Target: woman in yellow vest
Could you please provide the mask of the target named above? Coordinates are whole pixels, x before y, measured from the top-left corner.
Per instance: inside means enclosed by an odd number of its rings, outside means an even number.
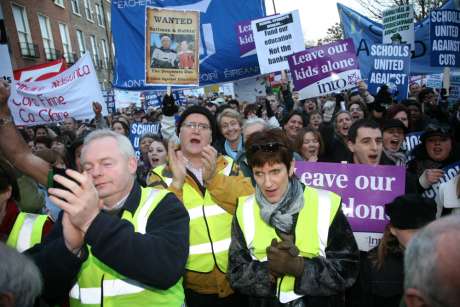
[[[341,209],[341,200],[339,196],[331,192],[303,186],[294,175],[293,153],[283,132],[275,129],[254,133],[247,141],[246,146],[248,163],[252,170],[256,186],[254,195],[239,198],[237,210],[232,227],[232,240],[229,252],[228,277],[233,288],[250,296],[250,306],[344,306],[343,292],[354,283],[358,272],[359,252],[350,227]]]

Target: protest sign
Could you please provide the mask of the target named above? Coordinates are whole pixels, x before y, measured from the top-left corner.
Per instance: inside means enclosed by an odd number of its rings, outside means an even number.
[[[422,196],[427,198],[434,199],[435,199],[437,195],[439,190],[439,186],[443,183],[449,181],[460,173],[460,161],[451,164],[443,168],[444,174],[441,178],[428,189],[423,192]]]
[[[114,93],[115,103],[116,108],[119,109],[128,107],[133,104],[137,107],[141,107],[142,106],[140,98],[140,91],[130,91],[124,90],[114,89]]]
[[[149,133],[160,135],[160,124],[158,123],[147,124],[139,123],[135,123],[131,124],[130,129],[129,138],[133,146],[135,151],[136,157],[138,160],[141,156],[140,149],[140,139],[144,134]]]
[[[147,8],[146,13],[146,58],[145,66],[146,70],[146,84],[153,85],[199,85],[199,64],[196,60],[200,57],[198,53],[199,47],[199,12],[195,11],[181,11],[153,8]]]
[[[0,79],[3,80],[8,81],[6,82],[11,83],[13,79],[13,74],[10,57],[8,47],[8,45],[4,44],[0,44],[0,58],[2,59],[0,62]]]
[[[300,99],[322,96],[354,87],[357,81],[361,79],[360,72],[353,42],[350,38],[329,44],[311,48],[294,54],[288,57],[289,66],[294,84],[295,90],[299,92]]]
[[[443,88],[442,87],[442,74],[430,74],[432,75],[428,75],[426,79],[426,87],[437,89]]]
[[[372,45],[370,49],[370,53],[372,57],[372,66],[368,80],[368,85],[370,93],[377,93],[379,89],[382,85],[386,84],[397,100],[400,101],[407,98],[410,69],[410,58],[411,54],[409,45],[385,45],[379,44],[377,45]]]
[[[383,44],[406,44],[410,45],[410,49],[413,50],[415,49],[414,38],[414,10],[412,4],[405,5],[400,5],[383,11]]]
[[[383,28],[381,24],[357,12],[342,4],[337,3],[341,23],[345,38],[352,38],[357,50],[357,56],[359,60],[360,69],[363,76],[368,76],[372,66],[369,47],[374,44],[381,44]],[[429,15],[419,21],[414,25],[415,31],[415,50],[413,50],[411,61],[411,75],[425,75],[443,72],[441,67],[435,67],[430,65],[431,49],[429,30]],[[460,2],[457,0],[447,0],[442,4],[441,9],[460,9]]]
[[[431,58],[431,66],[456,67],[460,67],[460,41],[459,37],[460,25],[460,10],[434,10],[429,13],[430,25]]]
[[[157,91],[145,91],[141,92],[141,100],[143,100],[143,108],[146,110],[150,108],[157,109],[161,107],[162,100],[162,96],[160,95],[159,95]]]
[[[453,103],[458,101],[459,99],[460,101],[460,71],[459,73],[455,73],[451,74],[450,79],[450,89],[449,94],[448,101]]]
[[[239,47],[240,51],[240,56],[244,57],[247,56],[256,54],[256,47],[254,41],[252,29],[250,20],[245,20],[247,21],[242,21],[237,23],[236,26],[236,33]]]
[[[298,10],[285,14],[277,15],[251,21],[254,40],[256,47],[260,71],[264,74],[282,70],[289,68],[287,59],[290,54],[304,50],[304,46],[303,35]]]
[[[107,107],[108,114],[112,114],[116,112],[115,101],[114,95],[113,91],[103,91],[103,96],[106,103]]]
[[[296,161],[295,166],[295,172],[297,176],[305,185],[320,188],[334,192],[341,196],[342,200],[342,209],[348,220],[351,226],[360,249],[366,251],[377,245],[385,227],[388,222],[384,210],[384,205],[394,200],[394,198],[404,194],[405,184],[405,168],[396,166],[373,166],[357,164],[344,164]]]
[[[81,120],[94,118],[92,103],[97,102],[102,105],[102,113],[107,116],[107,109],[101,91],[97,76],[89,54],[87,54],[80,58],[74,65],[58,75],[52,78],[43,81],[25,82],[13,80],[11,88],[11,94],[8,103],[16,125],[32,125],[47,124],[61,122],[68,117],[72,117]]]
[[[200,85],[227,82],[260,74],[256,55],[241,57],[238,42],[235,38],[235,24],[242,20],[251,20],[265,16],[265,5],[263,0],[248,1],[244,0],[221,1],[213,0],[152,0],[144,1],[118,0],[111,1],[112,23],[113,36],[115,48],[115,69],[114,87],[129,89],[154,89],[145,83],[145,15],[146,6],[177,10],[195,10],[200,12],[200,25],[199,45],[199,55],[200,75]]]
[[[249,103],[255,103],[258,96],[265,96],[266,92],[266,81],[264,76],[256,76],[258,77],[253,77],[240,80],[234,82],[234,91],[236,99],[240,101],[246,101]]]

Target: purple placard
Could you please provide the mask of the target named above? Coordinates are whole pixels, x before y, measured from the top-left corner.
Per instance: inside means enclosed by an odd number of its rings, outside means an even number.
[[[382,233],[387,222],[384,212],[384,204],[391,202],[396,197],[405,194],[405,168],[398,166],[374,166],[359,164],[345,164],[295,161],[296,174],[303,183],[309,186],[320,188],[335,192],[342,197],[342,209],[347,217],[354,232],[363,232]]]
[[[288,61],[295,88],[303,98],[307,98],[325,95],[329,93],[336,92],[353,87],[361,77],[357,58],[354,45],[352,39],[345,39],[329,44],[311,48],[305,50],[294,54],[288,57]]]
[[[248,53],[253,52],[250,54],[255,54],[255,51],[256,47],[254,42],[252,29],[251,26],[251,20],[246,20],[236,24],[236,32],[237,36],[238,44],[240,48],[240,56],[250,55]]]

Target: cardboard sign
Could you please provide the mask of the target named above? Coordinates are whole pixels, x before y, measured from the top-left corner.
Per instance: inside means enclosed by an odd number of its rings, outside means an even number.
[[[411,46],[411,50],[415,50],[414,37],[414,11],[412,3],[407,5],[402,5],[383,11],[383,44],[407,44]]]
[[[13,81],[11,88],[11,94],[8,102],[14,121],[18,125],[34,125],[47,124],[61,122],[68,117],[73,117],[79,120],[91,119],[95,117],[92,108],[92,102],[99,102],[102,106],[102,113],[107,116],[107,109],[90,55],[86,54],[74,65],[58,75],[52,78],[41,81],[29,82]]]
[[[264,74],[282,70],[290,68],[287,60],[289,55],[304,50],[304,46],[303,35],[298,10],[285,14],[277,15],[255,20],[251,22],[253,34],[256,47],[258,60],[261,73]]]
[[[332,93],[355,87],[357,81],[361,79],[361,76],[359,68],[354,45],[352,39],[346,39],[329,44],[311,48],[289,56],[289,66],[294,84],[295,90],[299,92],[300,99],[322,96]]]
[[[459,34],[460,28],[460,10],[434,10],[429,13],[430,23],[431,60],[431,66],[454,67],[460,67],[460,38]]]
[[[368,81],[369,91],[376,94],[382,85],[386,84],[394,95],[396,99],[400,101],[407,98],[409,80],[410,70],[410,58],[411,54],[409,45],[372,45],[370,51],[372,58],[372,66]]]

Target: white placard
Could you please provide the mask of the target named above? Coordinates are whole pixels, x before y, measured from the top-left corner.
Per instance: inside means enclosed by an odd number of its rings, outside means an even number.
[[[81,120],[94,118],[94,113],[92,107],[93,102],[101,103],[103,115],[107,115],[107,109],[101,91],[97,76],[90,55],[86,54],[76,63],[65,71],[54,77],[41,81],[28,82],[14,81],[11,87],[11,94],[8,103],[16,125],[32,125],[47,124],[61,122],[67,117],[72,117]]]
[[[135,104],[136,107],[140,107],[142,106],[140,98],[141,91],[129,91],[125,90],[115,89],[114,91],[115,105],[117,109],[125,108],[131,106],[129,105]]]
[[[254,40],[256,47],[260,70],[262,74],[274,72],[289,68],[287,57],[293,53],[301,51],[305,49],[303,35],[298,10],[284,14],[267,17],[251,21]]]
[[[411,51],[415,50],[414,37],[414,9],[412,3],[407,5],[402,5],[383,11],[383,44],[409,44],[411,47]]]

